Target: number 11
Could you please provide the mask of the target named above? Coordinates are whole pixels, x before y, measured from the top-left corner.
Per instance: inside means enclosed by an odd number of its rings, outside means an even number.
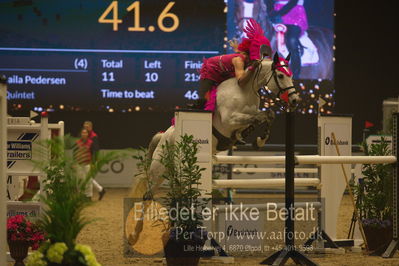
[[[114,72],[103,72],[102,75],[103,78],[102,79],[103,82],[114,82],[115,80],[114,76]]]

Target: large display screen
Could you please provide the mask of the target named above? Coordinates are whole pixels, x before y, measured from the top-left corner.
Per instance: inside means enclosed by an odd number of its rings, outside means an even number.
[[[9,87],[8,99],[14,109],[49,108],[71,110],[101,110],[106,109],[120,111],[142,108],[153,110],[172,107],[198,97],[197,92],[199,71],[203,58],[217,55],[226,51],[223,47],[226,27],[226,6],[223,0],[204,0],[198,1],[176,0],[147,0],[143,1],[127,0],[110,1],[56,0],[10,0],[0,2],[2,13],[0,17],[0,73],[7,75]]]
[[[323,1],[317,0],[228,0],[229,9],[228,16],[228,38],[240,41],[245,36],[243,29],[250,18],[256,19],[262,27],[266,36],[271,42],[272,50],[284,57],[290,55],[290,66],[293,72],[294,83],[300,92],[303,100],[298,111],[302,113],[317,113],[320,102],[325,103],[320,112],[331,113],[335,105],[334,98],[335,93],[333,80],[334,74],[334,0],[327,0]]]
[[[236,39],[240,41],[244,36],[242,28],[251,17],[260,23],[271,43],[273,51],[277,51],[284,57],[291,53],[290,65],[293,71],[295,84],[303,100],[298,111],[304,114],[317,113],[320,101],[326,102],[320,112],[329,113],[334,109],[335,93],[333,80],[334,72],[334,0],[173,0],[141,0],[102,0],[94,1],[72,0],[5,0],[0,3],[2,14],[0,18],[0,73],[8,76],[10,109],[41,109],[130,111],[135,110],[172,110],[176,105],[184,106],[187,101],[198,99],[199,72],[203,59],[232,51],[228,44],[228,40]],[[265,95],[265,105],[259,108],[268,107]]]

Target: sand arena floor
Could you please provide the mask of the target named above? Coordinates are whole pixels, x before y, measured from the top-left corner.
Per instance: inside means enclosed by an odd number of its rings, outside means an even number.
[[[128,189],[107,189],[107,193],[101,202],[97,202],[87,210],[87,214],[98,220],[86,227],[79,237],[79,242],[91,245],[100,263],[105,266],[134,265],[162,265],[162,260],[158,258],[126,258],[123,254],[123,236],[124,232],[123,215],[123,199],[128,196]],[[393,259],[384,259],[380,257],[369,256],[358,253],[347,252],[346,254],[336,255],[307,255],[320,265],[357,265],[361,266],[370,265],[399,265],[399,253],[398,251]],[[349,196],[344,196],[340,210],[338,225],[338,238],[346,238],[348,231],[353,210]],[[256,265],[266,257],[236,257],[234,265]],[[200,264],[207,265],[221,265],[223,264],[203,260]],[[288,261],[293,265],[295,263]]]
[[[130,258],[124,256],[124,225],[123,214],[124,198],[128,197],[129,189],[108,189],[102,201],[97,201],[97,195],[94,196],[94,204],[85,211],[87,215],[96,220],[85,228],[81,233],[78,240],[79,243],[90,245],[96,255],[98,261],[105,266],[134,265],[162,265],[162,259],[158,258]],[[357,265],[361,266],[372,265],[399,265],[399,253],[398,251],[392,259],[384,259],[380,257],[370,256],[364,255],[360,253],[347,252],[346,254],[328,255],[324,255],[308,254],[307,256],[320,265],[332,266],[335,265]],[[340,210],[338,225],[338,238],[346,238],[353,210],[349,196],[344,196]],[[256,257],[235,257],[235,261],[233,265],[256,265],[267,256]],[[201,260],[200,265],[223,265],[223,264],[206,260]],[[295,265],[290,259],[286,265]],[[10,266],[14,264],[9,263]]]

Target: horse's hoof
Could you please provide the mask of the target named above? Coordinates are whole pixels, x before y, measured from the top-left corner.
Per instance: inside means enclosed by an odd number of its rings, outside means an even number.
[[[235,138],[237,141],[238,142],[243,142],[243,138],[241,134],[241,132],[237,131],[235,133]]]
[[[264,138],[258,137],[256,139],[253,143],[253,145],[252,145],[254,149],[258,150],[262,147],[264,147],[266,142],[268,138],[268,136]]]

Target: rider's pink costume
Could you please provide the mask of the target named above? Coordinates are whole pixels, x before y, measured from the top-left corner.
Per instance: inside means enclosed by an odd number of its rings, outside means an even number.
[[[245,64],[244,68],[248,67],[250,60],[255,60],[260,59],[260,47],[263,45],[270,47],[270,42],[264,35],[264,33],[260,25],[254,20],[250,19],[247,24],[245,28],[243,29],[247,36],[247,37],[243,39],[238,48],[239,51],[247,53],[249,57],[245,57],[245,56],[239,53],[224,55],[217,56],[207,59],[205,59],[202,67],[200,71],[200,79],[208,79],[213,81],[218,84],[230,78],[235,77],[235,69],[233,64],[232,59],[236,57],[241,57]]]
[[[203,64],[200,71],[200,79],[198,93],[199,97],[195,108],[199,109],[203,109],[206,101],[215,96],[215,92],[211,92],[212,88],[214,88],[222,82],[228,79],[235,77],[235,69],[232,58],[239,57],[244,61],[244,70],[246,67],[248,71],[253,71],[254,67],[248,67],[251,61],[260,59],[262,54],[262,58],[267,55],[271,55],[270,41],[264,36],[264,33],[260,25],[255,20],[251,19],[247,23],[246,27],[243,29],[247,36],[241,40],[243,41],[238,45],[237,49],[240,53],[230,54],[217,56],[204,60]],[[213,101],[212,106],[217,102]],[[247,55],[246,57],[243,53]]]
[[[243,60],[245,64],[245,68],[247,67],[249,62],[244,55],[237,53],[233,54],[230,54],[217,56],[206,59],[205,58],[200,71],[201,79],[208,79],[213,81],[219,84],[224,81],[230,78],[235,77],[235,70],[234,66],[232,62],[233,58],[239,57]]]

